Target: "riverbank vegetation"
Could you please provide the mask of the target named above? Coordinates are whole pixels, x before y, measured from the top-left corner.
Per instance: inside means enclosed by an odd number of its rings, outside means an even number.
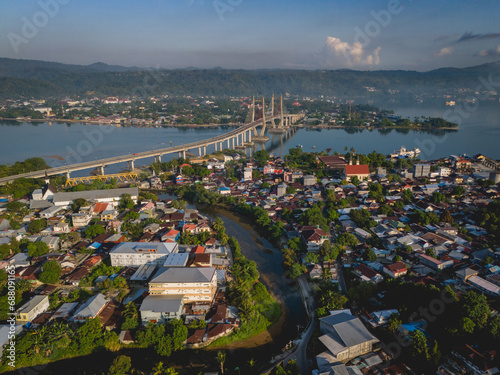
[[[28,331],[16,337],[16,368],[29,367],[43,364],[63,359],[86,355],[98,350],[103,350],[116,351],[121,348],[118,336],[115,332],[103,330],[98,319],[92,319],[79,326],[71,326],[67,323],[59,322],[49,325],[45,325],[36,329]],[[8,352],[4,351],[1,365],[0,366],[0,372],[4,372],[13,370],[8,364],[7,356]]]
[[[211,344],[212,347],[224,346],[237,341],[242,341],[263,332],[273,324],[277,322],[281,315],[281,308],[279,304],[268,292],[265,286],[258,281],[260,275],[257,269],[255,262],[249,260],[242,254],[240,245],[236,238],[230,237],[228,243],[232,251],[234,264],[231,269],[233,280],[227,295],[230,304],[237,306],[240,314],[241,322],[241,326],[228,336],[220,338]]]
[[[0,165],[0,177],[5,177],[25,173],[51,168],[46,164],[45,160],[39,157],[35,157],[33,158],[29,158],[22,161],[18,161],[11,165],[8,164],[4,165]]]
[[[369,113],[363,113],[354,118],[350,118],[340,123],[340,125],[348,127],[363,127],[372,126],[378,128],[407,128],[430,129],[444,129],[457,128],[459,124],[450,122],[442,118],[432,118],[432,117],[420,119],[416,117],[413,121],[407,118],[400,118],[392,116],[388,117],[383,115],[374,119]]]
[[[9,108],[2,110],[0,110],[0,118],[13,119],[15,119],[19,117],[29,117],[32,119],[44,119],[43,115],[40,111],[36,111],[31,108],[25,107],[23,108]]]

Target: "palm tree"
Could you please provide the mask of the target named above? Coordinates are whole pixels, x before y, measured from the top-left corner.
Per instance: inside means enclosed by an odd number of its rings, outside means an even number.
[[[153,375],[163,375],[165,373],[164,364],[164,363],[160,361],[153,367]]]
[[[68,325],[62,322],[57,322],[50,327],[50,332],[49,334],[51,338],[51,340],[57,341],[61,339],[63,337],[70,334],[69,333],[73,331],[71,331]]]
[[[287,373],[281,365],[280,364],[277,368],[276,373],[276,375],[286,375]]]
[[[41,335],[40,336],[39,331],[36,331],[32,333],[29,339],[30,345],[32,347],[36,354],[38,354],[40,351],[43,344],[43,339]]]
[[[213,224],[213,229],[217,232],[222,228],[224,228],[224,223],[220,217],[217,217]]]
[[[134,303],[133,302],[129,302],[126,306],[124,312],[123,311],[123,316],[127,319],[134,319],[134,320],[138,318],[138,314],[137,309]]]
[[[130,291],[126,288],[120,288],[119,291],[118,295],[115,297],[117,301],[121,303],[125,297],[129,292]]]
[[[29,281],[21,279],[17,281],[15,287],[16,285],[16,290],[20,291],[21,293],[30,289],[31,285]]]
[[[329,267],[325,267],[324,269],[323,267],[321,278],[325,281],[330,281],[332,279],[332,275],[331,270]]]
[[[220,365],[221,370],[221,374],[224,374],[224,366],[223,368],[226,358],[226,353],[218,350],[216,358],[217,361]]]

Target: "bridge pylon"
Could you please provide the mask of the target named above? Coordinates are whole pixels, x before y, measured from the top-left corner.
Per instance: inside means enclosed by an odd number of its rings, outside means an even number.
[[[265,134],[266,129],[267,125],[266,116],[265,112],[266,112],[265,102],[265,98],[263,96],[262,99],[262,127],[259,134],[256,129],[257,128],[254,128],[254,132],[253,139],[254,142],[264,143],[268,141],[270,139]]]

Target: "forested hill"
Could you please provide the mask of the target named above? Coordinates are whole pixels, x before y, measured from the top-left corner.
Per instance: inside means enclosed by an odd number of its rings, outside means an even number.
[[[116,95],[120,96],[165,94],[174,95],[207,95],[220,96],[267,95],[274,93],[287,93],[293,95],[317,97],[321,95],[355,99],[360,98],[368,99],[396,95],[400,98],[414,99],[420,96],[428,96],[458,93],[466,89],[472,90],[480,84],[479,77],[487,80],[490,73],[498,80],[497,76],[500,69],[500,62],[491,63],[463,69],[451,68],[444,68],[426,72],[405,71],[303,70],[236,70],[218,69],[150,70],[109,65],[101,63],[84,66],[29,60],[17,60],[0,58],[0,99],[15,98],[77,96],[88,95],[96,96]]]

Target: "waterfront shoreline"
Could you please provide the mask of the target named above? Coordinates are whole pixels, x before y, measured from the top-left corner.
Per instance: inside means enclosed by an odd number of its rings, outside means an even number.
[[[145,127],[157,128],[162,127],[187,128],[218,128],[222,126],[231,126],[235,127],[243,125],[239,123],[217,124],[133,124],[129,122],[121,123],[111,122],[107,121],[89,120],[60,119],[39,119],[17,118],[8,118],[0,117],[0,121],[14,121],[22,123],[23,122],[29,123],[33,122],[42,123],[71,123],[89,125],[104,125],[122,127],[122,126]]]
[[[16,118],[8,118],[0,117],[0,121],[11,121],[31,123],[31,122],[44,123],[69,123],[89,125],[103,125],[121,127],[129,127],[162,128],[160,127],[171,128],[206,128],[210,129],[219,128],[225,126],[236,127],[244,125],[243,123],[213,124],[133,124],[129,122],[123,123],[111,123],[107,121],[98,121],[63,119],[28,119],[24,118],[20,119]],[[342,129],[355,129],[378,130],[396,129],[419,130],[457,130],[461,127],[432,127],[410,126],[386,126],[378,127],[356,126],[332,125],[304,125],[292,125],[292,127],[305,128],[315,130]]]

